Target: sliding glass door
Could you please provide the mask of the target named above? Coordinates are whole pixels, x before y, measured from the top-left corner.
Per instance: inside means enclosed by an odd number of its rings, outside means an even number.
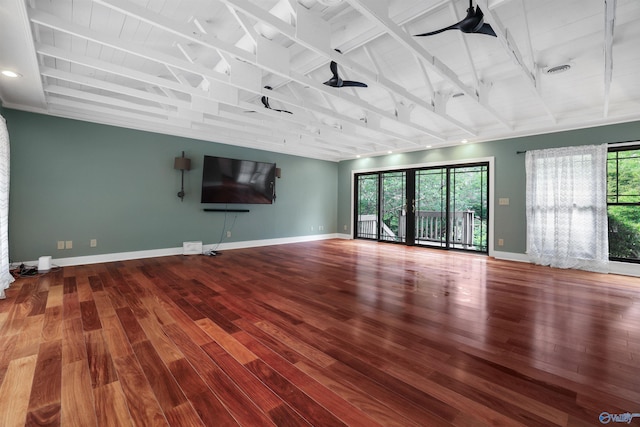
[[[415,239],[417,244],[424,245],[442,247],[447,247],[448,243],[447,203],[448,197],[448,181],[446,168],[436,168],[432,169],[420,170],[415,173],[416,180],[414,209],[415,221]]]
[[[406,242],[406,223],[403,219],[406,215],[406,171],[390,172],[358,175],[356,179],[356,203],[355,228],[357,237],[362,238],[393,242]]]
[[[355,237],[389,242],[482,252],[488,252],[488,163],[479,164],[387,171],[355,175],[356,190]]]
[[[488,252],[488,235],[487,231],[488,219],[488,164],[468,166],[458,166],[449,168],[449,230],[450,236],[449,243],[452,248],[484,252]]]

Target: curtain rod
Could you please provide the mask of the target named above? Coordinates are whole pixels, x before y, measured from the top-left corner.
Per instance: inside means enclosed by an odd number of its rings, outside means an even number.
[[[640,143],[640,141],[638,140],[626,140],[628,141],[622,141],[606,143],[609,145],[612,146],[619,144],[636,143]],[[522,151],[516,151],[516,154],[524,154],[528,151],[526,150]]]

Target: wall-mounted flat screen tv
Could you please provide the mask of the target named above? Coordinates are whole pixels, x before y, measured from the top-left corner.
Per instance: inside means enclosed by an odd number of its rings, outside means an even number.
[[[211,203],[262,204],[272,204],[275,197],[275,173],[276,167],[275,163],[269,163],[210,156],[204,156],[201,203]]]

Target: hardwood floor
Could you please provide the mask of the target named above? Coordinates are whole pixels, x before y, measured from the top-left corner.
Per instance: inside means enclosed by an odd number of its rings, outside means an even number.
[[[491,259],[483,256],[360,241],[332,240],[228,251],[218,257],[178,256],[64,268],[38,277],[18,279],[0,302],[0,426],[232,426],[343,426],[482,426],[486,425],[569,426],[600,425],[599,414],[640,414],[640,278],[561,270]]]

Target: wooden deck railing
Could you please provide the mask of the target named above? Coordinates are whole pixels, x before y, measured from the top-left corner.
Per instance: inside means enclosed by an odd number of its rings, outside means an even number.
[[[358,236],[362,237],[366,237],[375,238],[377,235],[377,231],[378,223],[376,215],[360,215],[358,219]],[[382,234],[381,238],[384,240],[396,240],[396,236],[394,232],[384,223],[382,223]]]
[[[416,241],[439,242],[444,242],[446,239],[446,213],[435,211],[418,211],[415,213],[416,233],[415,237]],[[450,243],[465,246],[473,246],[474,226],[474,211],[457,211],[450,213],[450,217],[451,225],[449,239]],[[400,230],[405,230],[406,217],[401,215],[399,227]]]
[[[434,211],[417,211],[415,214],[416,231],[415,240],[418,242],[444,242],[446,239],[446,228],[445,213]],[[474,228],[474,211],[459,211],[450,213],[451,231],[449,238],[451,244],[467,246],[473,246]],[[378,224],[376,215],[360,215],[358,222],[358,236],[365,237],[376,237]],[[399,217],[399,230],[397,235],[383,222],[381,240],[391,240],[404,239],[406,235],[406,216],[401,214]]]

